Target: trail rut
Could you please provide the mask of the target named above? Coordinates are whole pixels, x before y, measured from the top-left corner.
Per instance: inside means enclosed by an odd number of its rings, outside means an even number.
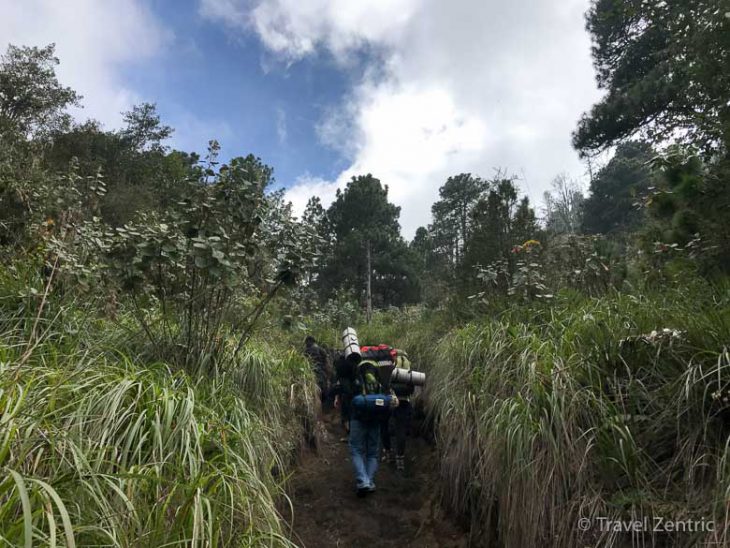
[[[292,480],[290,494],[293,504],[292,541],[305,548],[364,547],[428,547],[461,548],[466,546],[466,534],[444,515],[437,503],[434,484],[436,460],[435,449],[422,438],[412,435],[408,439],[406,471],[400,474],[389,463],[381,463],[376,478],[377,492],[361,499],[356,497],[348,447],[334,411],[325,414],[319,426],[321,431],[319,449],[306,452]]]

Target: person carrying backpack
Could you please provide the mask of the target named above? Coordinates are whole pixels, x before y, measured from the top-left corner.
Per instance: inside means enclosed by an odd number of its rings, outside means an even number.
[[[349,436],[349,428],[351,409],[351,403],[353,395],[353,385],[356,363],[354,363],[353,354],[349,359],[344,356],[344,353],[340,352],[333,361],[334,365],[334,371],[333,382],[331,392],[334,399],[334,405],[335,409],[339,409],[340,415],[340,422],[346,435]],[[340,441],[347,441],[346,437]]]
[[[394,394],[386,390],[382,384],[376,363],[369,360],[362,360],[357,366],[354,378],[350,422],[349,446],[356,480],[357,495],[361,497],[376,490],[374,479],[378,466],[380,448],[381,424],[383,417],[390,413],[391,408],[397,408],[398,400]]]
[[[381,429],[381,441],[384,451],[384,460],[394,461],[398,471],[405,471],[405,459],[406,439],[410,426],[412,414],[412,408],[410,402],[410,398],[414,391],[413,383],[400,382],[396,381],[391,382],[390,387],[398,399],[399,403],[397,407],[393,409],[391,414],[392,420],[386,420]],[[406,353],[401,350],[395,350],[395,366],[400,369],[410,371],[411,364]],[[395,454],[391,447],[391,438],[389,425],[392,421],[394,427],[395,441]]]
[[[317,381],[317,384],[320,390],[320,396],[323,406],[327,400],[329,391],[329,381],[331,374],[331,368],[328,353],[321,346],[317,344],[315,339],[312,335],[308,335],[305,339],[305,348],[304,352],[312,364]]]

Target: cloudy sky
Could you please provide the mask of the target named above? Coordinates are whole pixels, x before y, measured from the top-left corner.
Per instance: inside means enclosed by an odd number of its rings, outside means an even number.
[[[275,168],[277,184],[284,187],[298,211],[314,193],[327,202],[355,174],[372,173],[389,186],[391,199],[402,207],[401,223],[406,237],[430,220],[430,207],[447,176],[469,171],[489,179],[499,170],[518,177],[521,190],[537,203],[555,175],[565,172],[580,180],[587,170],[570,146],[570,134],[579,116],[598,98],[590,56],[590,40],[583,27],[589,0],[146,0],[0,0],[0,46],[57,44],[60,79],[84,95],[84,109],[76,114],[79,119],[96,118],[112,129],[120,124],[121,113],[140,101],[156,102],[165,121],[176,128],[173,147],[202,152],[209,138],[220,140],[225,157],[253,152]]]

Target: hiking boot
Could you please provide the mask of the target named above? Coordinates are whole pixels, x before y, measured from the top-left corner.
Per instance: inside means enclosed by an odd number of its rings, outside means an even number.
[[[366,488],[368,493],[373,493],[376,491],[376,487],[374,483],[372,483]]]
[[[370,491],[370,486],[359,486],[361,487],[357,487],[356,492],[357,497],[360,498],[364,498]]]
[[[396,456],[395,460],[396,466],[396,470],[399,471],[404,471],[405,469],[405,460],[404,456]]]

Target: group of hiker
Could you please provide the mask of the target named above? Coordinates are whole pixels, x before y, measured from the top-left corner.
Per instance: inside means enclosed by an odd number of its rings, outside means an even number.
[[[395,465],[398,472],[405,469],[406,439],[412,415],[411,398],[417,385],[423,384],[425,375],[411,371],[411,363],[405,351],[383,344],[375,346],[360,346],[356,333],[351,327],[342,333],[342,350],[331,355],[310,336],[305,339],[305,353],[312,363],[324,408],[331,406],[339,409],[341,422],[346,432],[355,476],[357,495],[361,497],[376,491],[374,479],[380,459]],[[391,426],[395,439],[395,448],[391,442]]]

